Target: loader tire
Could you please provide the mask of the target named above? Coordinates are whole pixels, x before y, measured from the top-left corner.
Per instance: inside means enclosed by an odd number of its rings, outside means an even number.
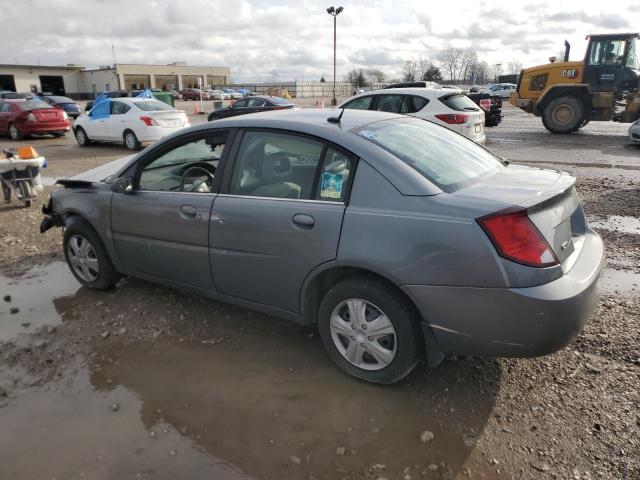
[[[575,132],[582,126],[585,121],[585,108],[582,101],[577,96],[568,95],[554,98],[547,102],[542,113],[542,120],[546,129],[553,133],[565,134]]]

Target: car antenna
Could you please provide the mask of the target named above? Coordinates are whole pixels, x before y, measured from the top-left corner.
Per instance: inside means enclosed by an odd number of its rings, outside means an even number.
[[[342,108],[342,110],[338,117],[331,117],[327,118],[327,121],[330,123],[334,123],[339,124],[341,121],[341,119],[345,111],[345,108]]]

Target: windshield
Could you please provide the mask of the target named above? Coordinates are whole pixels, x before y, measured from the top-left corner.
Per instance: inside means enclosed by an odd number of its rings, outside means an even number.
[[[10,92],[3,92],[2,95],[3,98],[8,99],[20,99],[27,98],[23,95],[18,93]]]
[[[450,108],[457,111],[478,111],[478,106],[469,98],[463,94],[452,94],[454,95],[449,95],[439,98],[440,101]]]
[[[135,102],[135,105],[139,108],[144,111],[156,111],[173,110],[173,107],[163,102],[152,100],[147,101],[143,101]]]
[[[74,100],[71,99],[67,97],[55,96],[49,96],[48,98],[54,101],[54,102],[62,104],[63,103],[75,103]]]
[[[495,155],[477,144],[446,128],[435,125],[425,120],[414,118],[403,118],[383,121],[367,125],[356,131],[357,134],[388,151],[412,167],[445,192],[453,192],[469,185],[480,178],[499,171],[505,167]]]
[[[52,107],[48,104],[40,100],[26,100],[28,101],[16,103],[20,109],[25,111],[41,109],[51,109]]]

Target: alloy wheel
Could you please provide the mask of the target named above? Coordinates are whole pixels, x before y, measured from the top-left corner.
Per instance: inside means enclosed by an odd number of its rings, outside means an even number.
[[[363,299],[353,298],[341,302],[333,310],[330,321],[330,332],[335,346],[338,351],[348,362],[357,367],[366,370],[381,370],[390,364],[395,357],[397,348],[396,332],[390,320],[382,310],[373,304]]]

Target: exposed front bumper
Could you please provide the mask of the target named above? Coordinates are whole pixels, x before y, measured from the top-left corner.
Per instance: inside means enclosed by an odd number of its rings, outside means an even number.
[[[604,262],[604,251],[602,239],[590,229],[585,237],[583,248],[574,267],[562,277],[550,283],[534,287],[509,289],[413,285],[402,288],[413,299],[425,320],[431,327],[438,345],[444,353],[516,357],[538,356],[554,352],[568,344],[582,329],[592,314],[599,300],[600,284],[600,275]]]

